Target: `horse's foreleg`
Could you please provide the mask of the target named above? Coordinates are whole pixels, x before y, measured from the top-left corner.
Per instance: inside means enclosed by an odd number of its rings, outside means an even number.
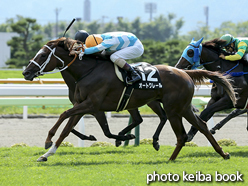
[[[50,147],[52,144],[52,138],[55,134],[58,128],[64,120],[71,116],[79,115],[81,116],[77,116],[75,120],[76,121],[78,122],[81,117],[82,116],[86,113],[88,113],[92,112],[92,107],[86,105],[91,105],[91,101],[89,100],[85,100],[85,101],[79,104],[75,103],[73,107],[73,108],[70,109],[62,113],[59,118],[55,125],[52,128],[49,132],[45,143],[45,147],[46,149]],[[72,117],[73,120],[76,117]]]
[[[58,129],[58,125],[57,126],[54,126],[49,132],[47,139],[45,143],[45,149],[47,149],[51,147],[52,145],[52,143],[51,139],[54,135],[57,130]],[[96,141],[96,138],[93,136],[92,135],[88,136],[82,134],[74,129],[73,128],[71,132],[78,137],[83,140],[87,140]],[[78,123],[78,121],[79,121],[81,117],[80,115],[75,115],[77,116],[72,116],[72,118],[74,121],[74,123]],[[57,127],[56,129],[55,127],[56,127]]]
[[[213,128],[209,131],[213,134],[217,133],[214,131],[218,130],[224,126],[227,122],[233,118],[246,112],[247,110],[236,109],[233,111],[225,118],[213,127]]]
[[[134,109],[132,110],[128,110],[128,111],[130,114],[132,118],[132,123],[125,128],[120,132],[119,133],[118,135],[125,135],[126,133],[130,131],[141,123],[143,122],[143,120],[138,110],[139,109]],[[120,146],[121,144],[121,140],[116,140],[115,145],[116,143],[116,147]]]
[[[69,121],[68,122],[62,132],[60,136],[56,142],[52,147],[52,148],[48,150],[48,152],[43,155],[37,160],[38,162],[47,161],[47,158],[52,155],[55,154],[55,153],[57,149],[65,138],[68,136],[73,127],[77,124],[78,118],[75,119],[75,117],[70,117]],[[81,117],[80,115],[79,120]]]
[[[88,136],[84,135],[76,130],[74,129],[73,128],[71,132],[82,140],[87,140],[94,141],[98,140],[92,135]]]
[[[55,134],[57,130],[63,121],[68,117],[67,115],[67,111],[65,111],[65,112],[61,114],[58,120],[54,126],[49,130],[48,135],[45,142],[45,149],[47,149],[51,147],[53,143],[52,140],[52,138]]]

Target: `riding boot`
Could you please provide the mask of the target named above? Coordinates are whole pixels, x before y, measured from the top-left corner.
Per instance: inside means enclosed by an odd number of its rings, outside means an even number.
[[[123,66],[123,69],[127,71],[129,74],[130,72],[131,78],[131,79],[126,82],[129,84],[133,84],[135,82],[139,81],[141,78],[139,74],[127,63]]]

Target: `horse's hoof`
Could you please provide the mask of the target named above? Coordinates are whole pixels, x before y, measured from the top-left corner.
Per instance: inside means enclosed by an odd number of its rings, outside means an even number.
[[[115,146],[118,147],[122,144],[122,142],[118,140],[115,141]]]
[[[229,153],[225,153],[225,155],[224,159],[230,159],[230,154]]]
[[[211,134],[215,134],[216,132],[216,131],[212,129],[210,130]]]
[[[89,138],[89,140],[93,141],[97,141],[97,140],[94,136],[90,135]]]
[[[37,161],[38,162],[43,162],[47,161],[47,158],[43,156],[42,156],[38,158]]]
[[[195,135],[187,134],[188,137],[186,142],[188,142],[192,141],[192,140],[194,136]]]
[[[157,142],[153,143],[153,145],[154,149],[158,151],[160,147],[160,146],[158,142]]]
[[[46,142],[45,145],[45,149],[46,149],[50,148],[53,144],[52,140],[51,142]]]
[[[128,139],[129,140],[137,138],[134,136],[136,135],[131,134],[127,134],[126,136]]]

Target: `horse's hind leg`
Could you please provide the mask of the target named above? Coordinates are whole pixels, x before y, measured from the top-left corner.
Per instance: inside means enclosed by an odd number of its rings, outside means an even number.
[[[184,115],[185,119],[195,127],[202,133],[205,135],[208,140],[212,145],[216,152],[220,154],[224,159],[229,159],[230,157],[230,155],[228,153],[224,153],[222,149],[216,141],[212,134],[211,133],[208,129],[206,123],[199,117],[195,114],[193,113],[191,109],[187,109]]]
[[[176,147],[171,156],[169,160],[175,160],[180,151],[185,144],[185,143],[187,139],[187,135],[182,122],[182,118],[179,114],[175,113],[168,114],[168,112],[166,113],[169,115],[167,115],[173,130],[177,138],[177,142]]]
[[[138,110],[139,109],[135,109],[131,110],[128,110],[128,111],[130,114],[132,118],[132,123],[126,127],[121,131],[117,134],[120,135],[124,135],[128,132],[130,131],[141,123],[143,122],[143,120]],[[120,146],[122,142],[120,141],[122,140],[116,140],[115,145],[116,143],[116,147]]]
[[[147,105],[159,116],[160,120],[160,122],[156,130],[156,131],[153,136],[153,145],[154,149],[158,151],[160,146],[158,142],[159,138],[159,136],[167,120],[167,117],[165,112],[161,106],[160,102],[156,101],[153,101],[148,104]]]

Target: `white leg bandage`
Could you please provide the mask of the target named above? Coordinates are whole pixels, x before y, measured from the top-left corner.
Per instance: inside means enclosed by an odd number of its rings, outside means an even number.
[[[49,150],[48,152],[43,155],[43,157],[47,157],[46,158],[54,154],[55,154],[55,153],[57,149],[57,148],[54,144]]]

